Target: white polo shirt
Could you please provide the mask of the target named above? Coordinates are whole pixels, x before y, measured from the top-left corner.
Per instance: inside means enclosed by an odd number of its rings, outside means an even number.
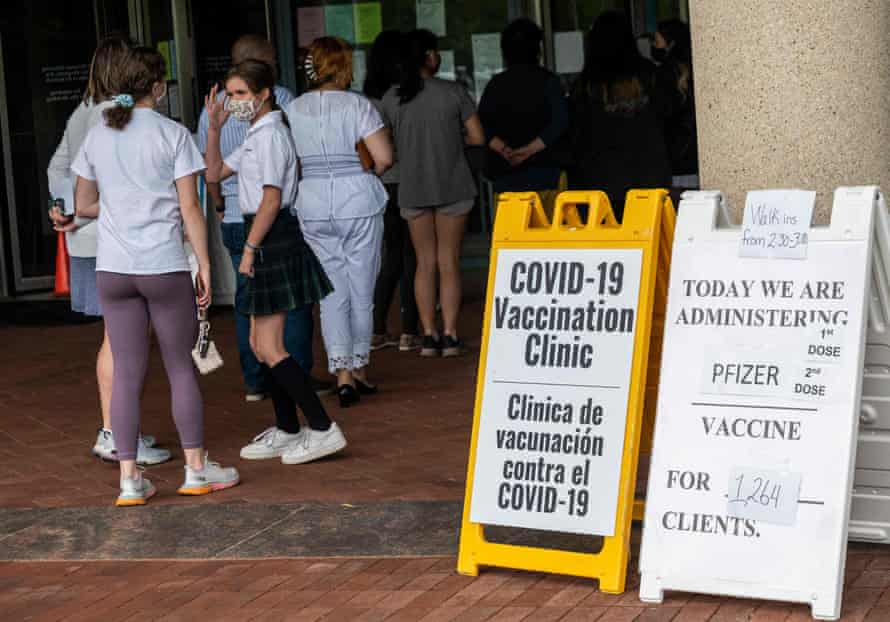
[[[134,108],[131,120],[123,130],[113,129],[102,123],[90,130],[71,168],[78,176],[97,182],[100,199],[98,229],[97,270],[126,274],[145,275],[189,271],[189,265],[183,245],[184,240],[181,212],[174,180],[200,172],[205,168],[204,160],[186,128],[148,108]]]
[[[296,153],[290,131],[284,123],[282,111],[270,111],[248,128],[244,142],[224,160],[225,164],[238,175],[238,198],[242,214],[251,215],[256,214],[262,201],[264,186],[272,186],[281,189],[281,209],[293,208],[297,194],[298,168]]]

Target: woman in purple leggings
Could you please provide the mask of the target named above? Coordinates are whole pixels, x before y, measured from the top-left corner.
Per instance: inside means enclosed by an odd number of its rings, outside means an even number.
[[[115,364],[111,405],[111,422],[121,468],[119,506],[143,505],[157,490],[136,468],[141,393],[149,357],[149,322],[157,337],[172,392],[172,410],[186,458],[185,481],[177,492],[187,495],[202,495],[238,484],[238,472],[207,460],[203,447],[203,404],[190,353],[197,335],[197,306],[206,307],[210,302],[210,269],[204,217],[197,198],[196,175],[205,168],[202,158],[185,127],[154,112],[154,106],[166,91],[164,58],[150,48],[136,48],[129,53],[123,67],[122,93],[112,98],[116,104],[104,112],[105,122],[91,129],[71,169],[78,176],[75,203],[77,216],[98,218],[97,284]],[[199,261],[196,296],[183,246],[183,224]]]

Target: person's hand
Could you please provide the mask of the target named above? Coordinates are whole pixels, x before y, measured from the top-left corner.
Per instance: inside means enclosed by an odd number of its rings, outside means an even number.
[[[76,231],[81,227],[72,219],[64,224],[56,224],[54,223],[53,227],[54,231],[66,233]]]
[[[513,167],[519,166],[532,156],[546,148],[546,145],[537,137],[536,139],[522,147],[512,150],[508,160]]]
[[[71,222],[73,222],[73,216],[68,216],[62,213],[62,211],[57,207],[52,207],[48,212],[48,216],[51,222],[56,226],[61,226],[66,225]]]
[[[220,130],[228,119],[230,114],[226,107],[227,98],[218,98],[219,85],[214,85],[209,94],[205,98],[204,104],[208,114],[209,129]]]
[[[503,140],[498,137],[493,137],[489,143],[489,148],[496,152],[508,162],[510,161],[513,151]]]
[[[212,297],[211,288],[211,279],[209,266],[199,267],[196,277],[196,303],[199,309],[206,309],[210,305]]]
[[[255,254],[254,250],[245,246],[239,268],[239,273],[250,278],[254,277],[254,266]]]

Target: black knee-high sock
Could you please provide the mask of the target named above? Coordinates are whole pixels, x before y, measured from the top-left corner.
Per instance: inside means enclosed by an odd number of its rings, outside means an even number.
[[[284,388],[280,385],[275,376],[267,366],[263,365],[266,387],[269,392],[272,399],[276,422],[276,427],[281,430],[291,434],[295,434],[299,432],[300,426],[296,410],[296,403]]]
[[[293,358],[289,356],[270,369],[271,373],[279,386],[288,393],[291,398],[299,405],[312,429],[322,431],[329,429],[332,422],[327,415],[318,397],[312,387],[311,378]]]

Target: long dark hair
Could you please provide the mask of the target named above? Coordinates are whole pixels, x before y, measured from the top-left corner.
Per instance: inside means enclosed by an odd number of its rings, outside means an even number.
[[[425,66],[428,52],[438,50],[438,41],[436,36],[427,29],[418,29],[406,34],[406,43],[400,75],[398,92],[400,103],[404,104],[412,101],[423,88],[423,78],[420,70]]]
[[[603,13],[596,19],[585,40],[585,58],[583,70],[575,87],[594,99],[599,100],[608,111],[633,113],[646,103],[647,98],[645,81],[648,77],[641,75],[645,61],[638,50],[630,21],[624,13],[617,11],[608,11]]]
[[[367,66],[367,72],[363,87],[363,92],[368,98],[381,99],[388,89],[399,82],[401,75],[401,68],[405,45],[405,37],[401,32],[394,30],[388,30],[380,33],[376,38],[370,50]]]
[[[692,58],[691,41],[691,33],[688,25],[679,19],[674,18],[660,22],[657,30],[664,38],[669,45],[672,44],[670,55],[678,61],[691,65]]]
[[[126,94],[133,98],[132,104],[136,103],[152,94],[154,84],[165,81],[166,69],[165,59],[155,49],[146,47],[138,47],[131,50],[127,55],[122,67],[122,76],[119,95]],[[116,104],[103,112],[107,125],[114,129],[123,130],[132,118],[133,110],[133,105]]]

